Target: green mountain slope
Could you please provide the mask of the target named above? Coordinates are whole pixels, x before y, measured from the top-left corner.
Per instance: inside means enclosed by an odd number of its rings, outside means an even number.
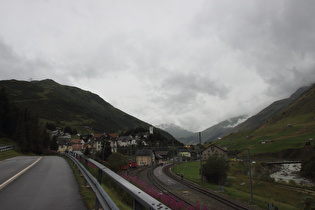
[[[33,81],[31,82],[10,80],[0,81],[0,87],[4,87],[12,100],[19,106],[29,110],[33,113],[36,113],[42,121],[51,122],[59,125],[61,124],[70,126],[75,128],[79,131],[83,129],[87,126],[95,131],[108,132],[112,132],[125,131],[129,129],[133,129],[139,127],[148,128],[150,125],[112,106],[97,95],[90,92],[82,90],[78,88],[59,84],[51,80]],[[163,135],[169,139],[173,138],[171,135],[163,131],[159,130]]]
[[[276,101],[261,111],[244,122],[240,124],[233,129],[235,131],[249,131],[254,130],[258,128],[270,119],[282,111],[290,104],[294,101],[303,93],[309,88],[307,87],[303,87],[301,88],[300,88],[288,98]]]
[[[308,141],[315,138],[315,84],[314,84],[298,98],[290,103],[287,107],[283,109],[274,116],[270,118],[261,126],[254,130],[240,131],[232,133],[221,140],[215,143],[219,145],[228,147],[229,150],[244,150],[249,148],[253,154],[270,153],[278,152],[291,149],[303,148]],[[310,143],[314,146],[314,141]]]

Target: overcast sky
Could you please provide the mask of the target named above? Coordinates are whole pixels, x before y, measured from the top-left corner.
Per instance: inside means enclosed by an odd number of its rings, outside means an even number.
[[[315,82],[315,1],[309,0],[300,1],[248,0],[204,0],[161,0],[157,1],[141,0],[124,1],[114,0],[0,0],[0,79],[35,80],[52,79],[61,84],[75,86],[95,93],[117,108],[144,121],[154,125],[162,123],[174,123],[191,131],[200,131],[229,118],[243,114],[254,115],[274,101],[288,97],[299,87]]]

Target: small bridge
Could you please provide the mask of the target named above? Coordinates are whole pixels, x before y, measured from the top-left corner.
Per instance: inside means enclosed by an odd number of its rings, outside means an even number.
[[[289,164],[295,164],[302,163],[302,161],[278,161],[276,162],[270,162],[266,164],[269,165],[274,165]]]

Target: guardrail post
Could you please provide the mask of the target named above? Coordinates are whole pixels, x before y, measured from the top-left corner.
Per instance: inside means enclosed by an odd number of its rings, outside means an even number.
[[[85,164],[84,165],[87,170],[88,168],[88,161],[89,160],[85,159]]]
[[[102,179],[102,170],[100,169],[98,169],[98,175],[97,180],[100,185],[101,185]],[[95,209],[99,209],[99,202],[97,198],[96,197],[95,205]]]
[[[96,197],[95,206],[95,210],[98,210],[99,208],[99,202],[97,198]]]
[[[87,159],[83,159],[84,161],[84,166],[87,170],[88,168],[88,160]],[[84,179],[84,185],[87,186],[87,181],[88,180]],[[80,157],[81,157],[81,156],[80,155]]]
[[[135,199],[134,198],[133,206],[133,210],[142,210],[142,206],[140,202],[139,202]]]

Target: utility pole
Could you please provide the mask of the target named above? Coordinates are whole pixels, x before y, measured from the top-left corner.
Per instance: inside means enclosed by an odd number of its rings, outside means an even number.
[[[106,160],[105,159],[105,153],[104,155],[105,149],[105,141],[103,138],[102,145],[102,161]],[[103,162],[103,164],[104,164],[104,163]]]
[[[175,168],[175,151],[174,142],[174,138],[173,141],[173,149],[172,147],[173,153],[173,171]]]
[[[153,185],[153,150],[151,150],[151,188]]]
[[[201,144],[201,132],[199,132],[199,136],[200,150],[200,168],[201,180],[201,184],[203,184],[203,180],[202,169],[202,159]]]
[[[252,185],[251,170],[250,154],[249,149],[248,148],[248,160],[249,174],[250,186],[250,190],[251,198],[250,202],[253,202],[253,198]]]

